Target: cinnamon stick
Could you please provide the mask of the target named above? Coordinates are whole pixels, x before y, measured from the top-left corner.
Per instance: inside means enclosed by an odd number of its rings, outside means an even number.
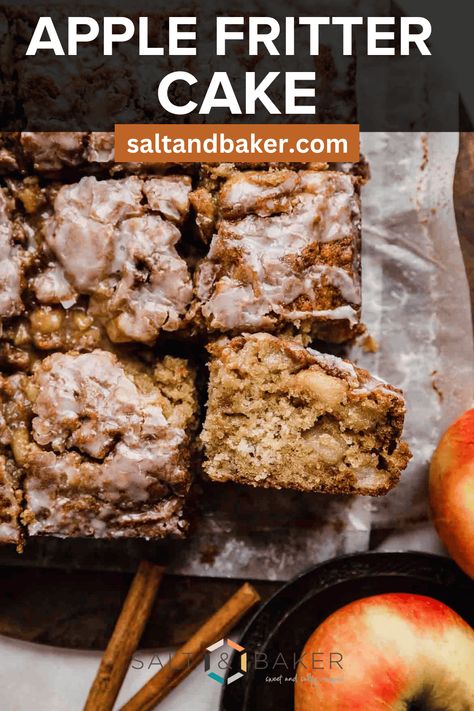
[[[185,644],[181,646],[167,664],[155,675],[122,707],[120,711],[150,711],[197,666],[204,657],[207,648],[226,635],[241,618],[261,598],[251,584],[246,583],[217,611],[204,624]]]
[[[137,647],[146,624],[150,615],[152,606],[164,572],[163,568],[142,560],[139,566],[131,585],[113,632],[102,658],[100,666],[93,683],[84,707],[84,711],[111,711],[113,707],[128,669],[133,654]]]

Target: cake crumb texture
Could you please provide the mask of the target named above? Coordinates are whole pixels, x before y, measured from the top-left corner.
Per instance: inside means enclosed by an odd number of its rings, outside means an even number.
[[[404,397],[400,391],[340,358],[320,353],[288,340],[261,333],[218,341],[209,347],[211,355],[208,406],[202,436],[205,452],[204,470],[212,481],[230,481],[255,486],[296,489],[329,493],[375,495],[385,494],[396,485],[411,456],[408,446],[401,439],[405,409]]]

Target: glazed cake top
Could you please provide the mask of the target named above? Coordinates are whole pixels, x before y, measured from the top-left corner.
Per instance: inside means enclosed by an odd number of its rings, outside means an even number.
[[[50,259],[48,266],[33,279],[32,286],[38,301],[47,304],[60,303],[67,308],[76,302],[81,293],[92,296],[91,312],[101,314],[108,320],[109,337],[116,341],[152,342],[161,330],[176,330],[192,296],[192,284],[186,263],[178,254],[175,247],[181,236],[178,227],[188,215],[191,180],[186,176],[171,176],[143,179],[133,176],[120,180],[98,180],[94,177],[84,177],[78,183],[63,186],[57,194],[50,214],[45,217],[42,231],[46,252]]]
[[[265,329],[273,319],[296,320],[313,316],[348,319],[352,323],[357,322],[357,308],[360,303],[360,284],[354,269],[354,249],[360,223],[360,207],[354,177],[343,173],[331,171],[282,170],[269,172],[236,172],[224,183],[217,197],[218,229],[211,242],[208,258],[203,261],[198,276],[198,296],[203,305],[202,312],[212,327],[228,330],[238,328]],[[344,303],[327,308],[319,302],[322,289],[327,287],[335,289]],[[304,300],[304,310],[297,305]],[[325,248],[325,256],[321,259],[321,250]]]
[[[112,353],[96,350],[91,353],[77,354],[52,354],[37,366],[27,388],[33,413],[29,443],[26,448],[23,465],[27,473],[26,489],[29,508],[36,514],[48,509],[48,526],[54,525],[55,509],[60,517],[64,516],[64,497],[70,497],[73,503],[77,495],[90,495],[104,502],[130,509],[130,514],[147,501],[153,502],[187,491],[189,476],[181,453],[187,437],[184,429],[170,424],[164,413],[159,388],[142,387]],[[106,523],[98,516],[91,524],[99,534]],[[75,516],[73,504],[70,516]]]

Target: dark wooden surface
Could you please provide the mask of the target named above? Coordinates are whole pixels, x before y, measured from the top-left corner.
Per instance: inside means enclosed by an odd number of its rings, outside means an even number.
[[[111,634],[132,578],[130,574],[93,571],[62,571],[55,569],[12,567],[2,567],[0,574],[0,633],[14,638],[61,647],[103,650]],[[181,644],[240,587],[242,581],[220,579],[166,576],[163,580],[142,640],[141,648],[147,649]],[[277,583],[255,582],[255,586],[263,599],[267,598],[281,586]]]
[[[0,569],[0,634],[30,641],[58,646],[86,649],[104,649],[127,591],[132,576],[122,573],[90,571],[66,571],[23,567],[5,566]],[[167,576],[163,582],[141,645],[145,648],[180,644],[237,589],[242,581],[191,577]],[[454,199],[460,240],[471,288],[471,302],[474,306],[474,133],[461,134],[460,150],[454,187]],[[279,588],[279,583],[255,583],[264,600]]]
[[[460,241],[471,291],[471,302],[474,318],[474,179],[474,133],[461,133],[460,148],[454,185],[454,201]]]

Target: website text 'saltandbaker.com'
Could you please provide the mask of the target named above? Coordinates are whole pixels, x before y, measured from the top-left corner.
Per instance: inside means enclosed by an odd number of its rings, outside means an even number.
[[[122,162],[166,162],[172,160],[178,162],[201,161],[234,161],[257,162],[262,161],[351,162],[359,160],[359,127],[355,125],[308,125],[304,124],[274,125],[220,125],[215,124],[189,125],[176,124],[152,125],[139,125],[124,124],[115,126],[116,148],[115,160]]]

